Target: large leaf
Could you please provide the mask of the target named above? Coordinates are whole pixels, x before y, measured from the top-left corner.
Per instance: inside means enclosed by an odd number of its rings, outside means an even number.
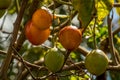
[[[116,7],[116,11],[119,16],[120,16],[120,8],[118,7]],[[117,3],[120,3],[120,0],[117,0]]]
[[[114,0],[96,0],[96,5],[95,6],[97,10],[98,21],[100,21],[104,19],[110,12],[112,8],[112,4],[114,3]]]
[[[94,9],[94,7],[95,3],[94,5],[94,0],[72,0],[72,4],[75,10],[78,11],[79,15],[78,13],[78,18],[81,22],[82,23],[82,27],[86,27],[90,22],[92,20],[92,16],[94,12],[95,7]]]
[[[5,14],[5,10],[0,10],[0,18]]]
[[[120,16],[120,8],[118,6],[116,9],[117,14]]]
[[[43,57],[44,55],[44,49],[41,47],[33,47],[31,48],[25,52],[25,54],[23,56],[24,59],[29,62],[34,63],[34,61],[36,61]]]

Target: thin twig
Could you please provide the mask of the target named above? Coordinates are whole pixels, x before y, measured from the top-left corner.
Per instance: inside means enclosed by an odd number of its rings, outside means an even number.
[[[115,52],[114,49],[113,37],[112,30],[112,24],[113,15],[113,13],[111,17],[112,17],[111,19],[110,16],[110,14],[107,19],[109,19],[107,21],[108,25],[108,29],[109,39],[109,44],[111,52],[113,62],[115,62],[115,64],[119,64],[116,58]]]
[[[71,5],[73,4],[70,2],[66,2],[62,0],[54,0],[60,4]]]
[[[117,49],[115,47],[114,49],[116,56],[118,62],[120,63],[120,55]]]
[[[120,7],[120,3],[115,3],[114,2],[113,7]]]
[[[20,10],[20,7],[19,0],[15,0],[16,10],[17,14]]]
[[[94,18],[95,22],[94,20],[93,32],[94,44],[94,48],[97,49],[97,45],[96,38],[96,18],[97,20],[96,14]]]
[[[54,75],[51,71],[49,74],[42,77],[36,77],[36,80],[44,80],[52,75]]]
[[[12,34],[12,32],[5,31],[0,29],[0,33],[1,32],[5,34]]]
[[[84,55],[85,57],[90,51],[85,48],[81,46],[79,46],[76,51],[77,51]]]
[[[78,66],[82,68],[83,69],[85,69],[84,65],[84,61],[80,61],[82,62],[77,62],[68,66],[69,65],[65,65],[62,70],[63,71],[74,70],[78,70],[80,68],[76,67]],[[43,68],[40,66],[38,66],[34,64],[32,64],[24,60],[22,61],[28,66],[32,68],[37,68],[43,70],[48,70],[44,68]],[[109,62],[109,65],[107,69],[110,70],[117,70],[115,71],[120,70],[120,65],[114,66],[112,65],[114,64],[110,64],[113,62]],[[4,51],[0,50],[0,55],[6,55],[6,51]],[[17,56],[13,55],[13,57],[21,62],[21,61]],[[41,65],[43,63],[42,61]],[[76,66],[73,65],[78,65]],[[36,62],[36,64],[37,64],[37,63]]]
[[[77,66],[78,66],[82,68],[82,69],[86,68],[84,66],[84,61],[80,61],[82,62],[79,62],[72,64],[68,66],[69,65],[65,65],[62,70],[64,71],[71,70],[78,70],[80,68],[76,67]],[[75,64],[76,66],[74,66]]]
[[[14,50],[21,60],[26,69],[27,69],[34,80],[36,80],[34,76],[27,65],[24,63],[24,59],[22,57],[12,45],[12,49]]]
[[[5,40],[1,40],[0,43],[2,43],[6,41],[7,41],[10,36],[10,34],[8,34],[6,38],[5,36]],[[2,38],[3,38],[3,37],[2,36]]]
[[[71,52],[72,51],[68,50],[65,55],[64,62],[61,68],[58,72],[61,71],[65,64]]]
[[[46,69],[42,66],[38,66],[44,63],[42,62],[44,61],[40,61],[33,64],[25,60],[23,60],[25,64],[29,67],[34,68],[36,68],[41,69],[39,68]],[[12,57],[20,62],[22,62],[20,58],[16,55],[12,54]],[[0,55],[5,55],[6,57],[7,52],[5,51],[0,50]]]
[[[70,62],[79,69],[79,73],[80,72],[83,74],[85,74],[85,70],[84,72],[83,69],[79,66],[75,64],[75,61],[74,63],[70,57]]]
[[[55,34],[53,33],[57,32],[64,27],[69,24],[70,20],[69,18],[67,19],[59,25],[60,26],[55,27],[54,32],[51,32],[51,34]],[[75,10],[71,16],[71,18],[72,20],[77,13]]]
[[[120,32],[120,27],[119,25],[117,29],[113,31],[113,35],[114,35]]]

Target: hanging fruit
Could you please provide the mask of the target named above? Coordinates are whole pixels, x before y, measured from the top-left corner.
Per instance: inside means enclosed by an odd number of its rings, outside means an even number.
[[[52,16],[47,10],[43,9],[37,9],[34,13],[32,17],[32,21],[34,26],[35,26],[41,30],[43,30],[47,29],[51,26],[52,22]]]
[[[32,21],[28,21],[27,25],[26,23],[26,28],[25,33],[26,37],[29,41],[30,42],[34,45],[40,45],[45,42],[48,38],[50,34],[50,29],[42,30],[39,29],[35,27],[32,23]]]
[[[86,56],[85,62],[85,66],[86,68],[91,74],[99,76],[98,75],[104,74],[103,73],[105,72],[108,65],[108,58],[105,53],[101,50],[97,49],[93,50]]]
[[[69,50],[70,51],[71,51],[77,48],[80,44],[82,39],[82,35],[81,30],[78,29],[74,26],[75,27],[71,26],[65,26],[64,28],[60,30],[59,35],[59,41],[65,49]]]
[[[64,55],[56,48],[52,48],[47,51],[44,59],[46,67],[50,70],[50,71],[55,72],[59,71],[62,67],[64,62]]]

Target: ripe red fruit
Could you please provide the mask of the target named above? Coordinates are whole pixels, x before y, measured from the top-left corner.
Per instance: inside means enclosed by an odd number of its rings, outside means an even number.
[[[52,16],[47,10],[43,9],[39,9],[35,11],[32,17],[32,19],[33,25],[34,25],[38,28],[42,30],[48,29],[51,25],[52,23]]]
[[[64,48],[71,51],[75,49],[80,45],[82,38],[82,34],[80,30],[75,27],[69,26],[68,26],[64,27],[64,28],[60,30],[59,35],[59,40],[61,44],[62,44]]]
[[[32,23],[32,21],[30,21],[26,24],[26,28],[25,33],[27,39],[34,45],[40,45],[45,42],[48,38],[50,34],[50,29],[42,30],[39,29],[35,27]]]

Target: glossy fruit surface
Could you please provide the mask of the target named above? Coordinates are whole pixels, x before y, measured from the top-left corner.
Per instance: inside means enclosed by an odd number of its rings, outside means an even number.
[[[10,6],[11,2],[11,0],[0,0],[0,10],[6,9]]]
[[[32,19],[33,25],[34,25],[40,29],[43,30],[47,29],[51,26],[52,22],[52,16],[47,10],[43,9],[39,9],[35,11],[32,17]]]
[[[0,18],[5,14],[5,10],[0,10]]]
[[[40,45],[45,42],[48,38],[50,34],[50,29],[42,30],[40,30],[34,26],[33,27],[32,21],[30,21],[26,24],[26,28],[25,33],[27,39],[34,45]]]
[[[65,49],[70,50],[71,50],[71,51],[75,49],[80,45],[82,38],[82,34],[80,30],[75,27],[69,26],[68,26],[64,27],[64,28],[60,30],[59,35],[59,40],[61,44],[62,44]]]
[[[86,57],[85,62],[85,66],[86,68],[91,74],[99,76],[97,75],[100,75],[105,72],[106,69],[108,65],[108,59],[104,52],[102,50],[96,49],[97,50],[92,50]]]
[[[52,49],[48,50],[45,56],[44,61],[45,59],[45,64],[48,69],[53,72],[56,72],[60,70],[63,65],[64,61],[64,56],[61,52],[56,49],[58,48],[50,48]]]

